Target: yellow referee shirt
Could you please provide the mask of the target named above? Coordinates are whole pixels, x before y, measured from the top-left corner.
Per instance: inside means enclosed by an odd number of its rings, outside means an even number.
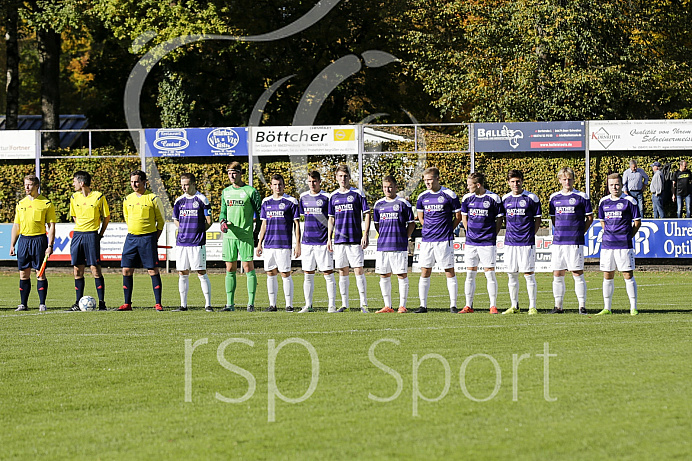
[[[57,222],[54,206],[49,199],[40,194],[35,199],[30,196],[27,196],[17,203],[14,223],[19,224],[19,234],[25,236],[33,236],[46,234],[45,223],[53,223]]]
[[[143,195],[139,196],[135,191],[126,197],[123,203],[123,211],[129,234],[139,235],[147,234],[163,230],[164,226],[164,220],[159,199],[150,191],[145,191]]]
[[[101,223],[101,219],[109,216],[110,214],[108,205],[104,195],[97,191],[92,191],[85,197],[82,192],[75,192],[70,199],[70,213],[75,219],[75,226],[74,231],[83,232],[90,232],[99,230]]]

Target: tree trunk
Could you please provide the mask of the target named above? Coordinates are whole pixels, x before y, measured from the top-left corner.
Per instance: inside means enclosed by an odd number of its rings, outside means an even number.
[[[59,62],[61,47],[61,35],[53,30],[39,30],[37,34],[41,77],[42,130],[59,130],[60,97],[59,84]],[[57,149],[60,145],[59,138],[59,133],[54,132],[52,133],[45,133],[43,137],[43,148],[47,150]]]
[[[19,57],[18,34],[18,4],[16,0],[11,0],[7,6],[6,23],[6,63],[7,71],[6,94],[6,122],[5,129],[14,130],[18,129],[19,87]]]

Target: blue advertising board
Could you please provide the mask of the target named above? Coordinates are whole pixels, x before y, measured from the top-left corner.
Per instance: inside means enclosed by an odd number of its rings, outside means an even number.
[[[474,123],[474,151],[479,152],[518,152],[541,151],[585,151],[585,122],[564,121],[566,122],[528,122],[506,123]]]
[[[654,220],[642,220],[642,225],[634,239],[635,257],[640,258],[692,258],[692,219],[658,219]],[[600,256],[600,251],[602,235],[601,221],[596,221],[587,232],[585,238],[585,256],[595,258]]]
[[[247,128],[219,127],[221,128],[171,128],[145,129],[146,156],[159,157],[221,156],[248,156]]]

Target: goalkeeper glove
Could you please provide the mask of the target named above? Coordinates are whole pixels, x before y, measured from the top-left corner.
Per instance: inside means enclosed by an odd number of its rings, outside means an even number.
[[[222,220],[220,223],[220,229],[222,233],[226,233],[228,230],[228,225],[226,220]]]

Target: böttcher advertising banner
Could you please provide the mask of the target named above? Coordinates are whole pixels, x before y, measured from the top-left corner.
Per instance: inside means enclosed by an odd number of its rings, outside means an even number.
[[[259,156],[308,155],[357,155],[359,146],[359,132],[356,126],[301,126],[251,127],[251,147],[253,155]]]

